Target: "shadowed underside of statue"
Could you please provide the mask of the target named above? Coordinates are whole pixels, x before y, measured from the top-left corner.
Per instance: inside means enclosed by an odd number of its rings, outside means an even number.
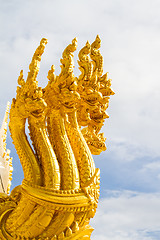
[[[24,179],[21,185],[14,188],[10,195],[0,194],[0,239],[24,239],[28,240],[33,239],[37,240],[44,239],[48,240],[55,239],[59,240],[62,239],[71,240],[90,239],[93,229],[89,224],[90,219],[94,216],[97,206],[99,194],[100,171],[95,166],[92,154],[99,154],[106,149],[104,136],[100,132],[105,120],[108,116],[105,111],[108,107],[110,95],[114,94],[111,88],[111,81],[106,74],[102,75],[103,71],[103,59],[99,50],[101,41],[98,35],[92,45],[87,41],[86,45],[80,50],[78,63],[81,74],[78,78],[74,76],[73,72],[74,66],[73,56],[77,46],[77,38],[73,39],[71,44],[67,46],[62,55],[61,64],[61,72],[59,76],[54,74],[55,69],[53,64],[48,73],[48,85],[43,89],[38,87],[37,76],[42,55],[48,40],[42,39],[33,56],[26,82],[23,78],[23,71],[21,71],[18,80],[18,84],[16,98],[13,99],[10,112],[10,119],[9,126],[12,138],[22,166],[24,174]],[[25,131],[27,123],[31,141],[29,141]]]

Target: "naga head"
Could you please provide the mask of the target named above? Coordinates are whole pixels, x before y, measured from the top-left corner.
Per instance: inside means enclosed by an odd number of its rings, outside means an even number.
[[[73,54],[77,47],[77,40],[75,37],[72,41],[72,43],[67,46],[62,55],[61,64],[62,62],[61,68],[61,72],[59,76],[56,76],[54,72],[55,68],[52,64],[51,71],[50,69],[48,73],[48,77],[49,81],[48,84],[44,89],[44,97],[47,103],[49,110],[50,108],[55,109],[63,109],[63,111],[67,113],[68,112],[75,110],[75,107],[80,98],[80,97],[77,91],[77,80],[74,76],[73,71],[74,67]]]
[[[18,79],[18,84],[21,85],[17,87],[17,94],[16,99],[13,99],[12,104],[11,113],[15,112],[16,110],[16,115],[18,115],[21,119],[25,119],[29,117],[39,118],[43,116],[44,118],[44,111],[46,107],[46,104],[43,98],[43,93],[42,88],[38,87],[37,76],[37,75],[39,71],[39,67],[41,59],[41,57],[44,51],[45,46],[47,42],[47,40],[43,38],[40,43],[39,47],[36,50],[33,56],[31,63],[29,67],[30,71],[29,70],[28,76],[26,82],[24,81],[23,74],[23,69],[20,73],[20,75]]]
[[[79,78],[78,85],[78,91],[81,97],[81,101],[77,111],[78,121],[79,125],[85,127],[82,130],[83,135],[90,149],[91,153],[96,155],[101,153],[101,152],[106,150],[105,140],[107,140],[102,133],[99,133],[104,123],[105,119],[109,117],[107,113],[105,112],[108,107],[110,95],[115,94],[111,88],[111,79],[108,79],[108,72],[102,76],[103,68],[103,58],[99,50],[101,45],[101,41],[98,35],[95,40],[91,45],[89,49],[88,43],[80,50],[79,55],[79,59],[78,63],[80,67],[82,73]]]

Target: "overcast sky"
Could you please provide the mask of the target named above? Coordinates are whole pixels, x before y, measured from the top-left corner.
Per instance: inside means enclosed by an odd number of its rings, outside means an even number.
[[[47,83],[47,73],[51,65],[55,64],[57,75],[60,71],[60,60],[62,52],[74,37],[78,37],[78,49],[75,54],[76,60],[79,51],[85,44],[87,40],[92,43],[98,33],[102,41],[101,52],[104,58],[104,73],[109,71],[109,76],[112,80],[112,86],[116,94],[111,97],[109,111],[110,118],[106,120],[103,130],[107,139],[107,151],[95,157],[96,164],[101,170],[101,194],[98,211],[91,224],[96,228],[91,239],[106,240],[159,240],[160,232],[160,149],[159,144],[160,122],[160,110],[159,106],[160,98],[160,0],[154,0],[66,0],[30,0],[26,1],[14,0],[0,1],[0,120],[2,121],[6,105],[16,94],[17,81],[20,70],[24,69],[24,76],[27,77],[28,67],[34,52],[42,37],[48,38],[48,43],[42,59],[40,71],[38,76],[39,86],[45,87]],[[11,150],[14,170],[12,188],[21,183],[23,175],[14,147],[8,133],[7,147]],[[79,75],[78,65],[75,60],[75,76]]]

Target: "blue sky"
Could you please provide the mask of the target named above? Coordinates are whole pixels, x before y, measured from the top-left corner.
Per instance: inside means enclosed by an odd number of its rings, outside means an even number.
[[[107,139],[107,151],[95,157],[96,166],[101,169],[101,196],[97,214],[91,224],[96,228],[91,239],[106,240],[124,240],[143,239],[159,240],[160,231],[160,155],[159,144],[160,122],[160,110],[159,106],[160,100],[160,16],[159,12],[160,6],[160,0],[132,0],[67,0],[39,0],[30,1],[10,0],[6,1],[0,0],[0,87],[0,120],[2,121],[7,101],[15,97],[18,76],[22,68],[26,78],[32,56],[42,37],[48,38],[48,42],[42,59],[40,71],[38,76],[39,86],[44,87],[47,83],[47,73],[51,65],[55,64],[57,75],[60,71],[60,60],[62,52],[74,37],[78,37],[78,49],[74,56],[76,61],[78,52],[85,44],[88,39],[92,43],[98,33],[102,41],[101,52],[104,58],[104,72],[109,72],[113,88],[116,93],[111,99],[108,111],[110,118],[106,120],[103,130]],[[11,151],[14,166],[12,188],[21,183],[23,175],[14,147],[8,133],[7,146]],[[79,75],[78,65],[75,60],[75,75]]]

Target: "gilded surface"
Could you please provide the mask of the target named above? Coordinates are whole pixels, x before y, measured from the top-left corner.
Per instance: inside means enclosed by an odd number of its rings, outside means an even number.
[[[11,105],[9,126],[12,138],[23,168],[24,174],[24,179],[21,185],[16,187],[9,196],[3,194],[0,198],[0,235],[1,239],[12,239],[59,240],[63,239],[70,240],[90,239],[93,229],[89,224],[90,219],[95,215],[99,196],[100,171],[95,166],[92,154],[99,154],[106,149],[104,136],[100,132],[105,120],[108,116],[105,112],[108,107],[110,95],[114,94],[111,88],[111,81],[106,74],[102,75],[103,69],[103,59],[99,49],[101,41],[98,35],[92,45],[87,41],[86,45],[80,50],[78,63],[81,73],[79,77],[75,77],[73,73],[74,65],[73,57],[77,46],[77,38],[73,39],[71,44],[67,46],[62,55],[61,64],[61,72],[59,76],[55,76],[55,68],[53,64],[48,73],[48,85],[43,89],[38,87],[37,76],[41,59],[47,40],[42,38],[39,46],[34,53],[29,69],[27,80],[25,81],[23,77],[23,71],[21,71],[18,80],[17,94]],[[27,125],[28,125],[31,142],[29,141],[25,131]]]

